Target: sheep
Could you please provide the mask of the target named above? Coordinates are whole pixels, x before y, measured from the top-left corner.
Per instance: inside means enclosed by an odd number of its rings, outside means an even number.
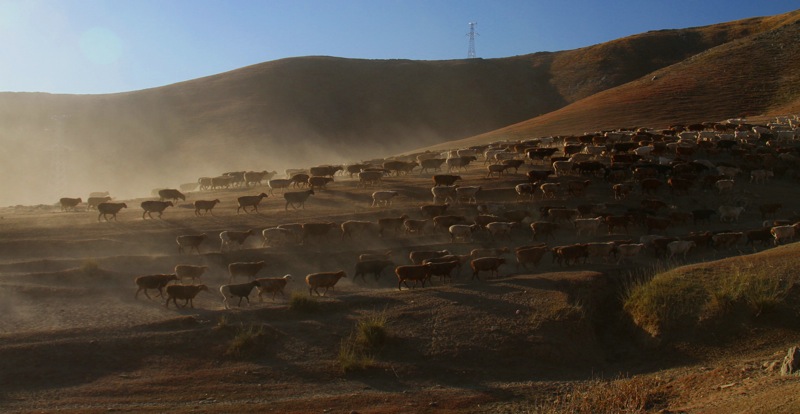
[[[723,206],[719,206],[718,210],[721,222],[738,222],[739,216],[745,211],[745,207]]]
[[[725,192],[729,192],[734,188],[734,184],[735,184],[734,180],[724,179],[726,180],[719,180],[715,182],[715,187],[719,190],[719,194],[721,194]]]
[[[229,284],[220,286],[219,290],[224,299],[223,304],[225,309],[230,309],[228,300],[234,297],[239,297],[239,301],[237,306],[241,306],[242,299],[246,299],[249,306],[249,295],[255,287],[259,287],[260,283],[257,279],[250,282],[241,284]]]
[[[330,182],[332,182],[335,180],[331,177],[319,176],[310,176],[307,181],[307,183],[310,189],[314,189],[316,188],[324,190],[326,189],[326,185]]]
[[[342,236],[343,241],[346,235],[352,239],[353,233],[377,233],[378,227],[376,223],[369,221],[348,220],[341,224]]]
[[[460,272],[461,262],[456,258],[454,257],[449,260],[445,261],[431,262],[427,261],[423,264],[428,267],[429,278],[432,278],[434,276],[439,276],[441,281],[444,282],[452,279],[452,271],[455,269],[459,269]]]
[[[178,280],[178,276],[175,274],[156,274],[152,275],[146,275],[135,278],[135,282],[138,288],[134,297],[137,298],[140,291],[144,291],[145,296],[149,299],[152,299],[147,292],[148,289],[155,289],[159,291],[159,296],[163,297],[163,288],[168,285],[170,281]]]
[[[199,245],[207,238],[207,234],[203,233],[198,235],[180,235],[176,237],[176,242],[178,245],[178,253],[181,254],[184,252],[184,248],[188,248],[190,254],[193,249],[199,254]]]
[[[175,189],[162,189],[158,191],[158,196],[160,197],[160,201],[172,200],[176,202],[178,201],[178,199],[185,201],[186,197],[179,190]]]
[[[420,206],[420,210],[421,214],[425,217],[431,218],[431,219],[437,216],[441,216],[445,213],[449,206],[446,202],[445,204],[428,204]]]
[[[237,198],[238,205],[237,210],[238,215],[241,209],[248,215],[247,207],[251,207],[255,213],[258,213],[258,206],[262,199],[268,197],[266,193],[260,193],[259,195],[253,196],[242,196]]]
[[[269,180],[277,174],[276,170],[270,172],[265,170],[260,172],[251,171],[245,172],[244,177],[245,185],[248,186],[251,184],[256,185],[260,185],[263,180]]]
[[[404,214],[398,217],[389,217],[379,218],[377,223],[378,225],[378,235],[382,238],[387,230],[391,230],[393,234],[397,234],[404,223],[409,217],[408,215]]]
[[[519,248],[515,249],[515,253],[517,264],[517,270],[518,272],[521,264],[527,271],[529,262],[535,266],[538,265],[545,253],[549,252],[551,250],[546,246],[534,246],[536,247],[523,248]]]
[[[491,164],[487,166],[487,174],[486,178],[490,178],[493,174],[497,174],[499,176],[497,177],[502,177],[506,170],[510,168],[511,168],[511,166],[503,164]]]
[[[243,276],[248,279],[255,279],[256,274],[267,264],[263,261],[256,262],[233,262],[228,265],[229,277],[229,283],[232,283],[235,277],[239,276]]]
[[[373,274],[376,281],[378,280],[382,272],[386,267],[395,265],[393,261],[384,259],[379,259],[375,260],[370,260],[360,261],[355,264],[355,270],[353,280],[356,280],[360,275],[363,282],[366,282],[365,275],[368,274]]]
[[[470,262],[470,266],[473,271],[472,279],[476,278],[480,281],[479,273],[482,271],[489,271],[490,275],[498,275],[498,268],[506,262],[504,258],[492,257],[484,257],[482,258],[475,259]]]
[[[377,191],[372,193],[372,202],[371,206],[374,207],[376,206],[389,207],[392,205],[392,199],[398,195],[398,191]]]
[[[392,255],[392,250],[388,250],[383,253],[364,253],[359,255],[358,259],[359,261],[378,260],[390,260]]]
[[[447,250],[442,250],[440,251],[411,251],[409,254],[409,258],[413,264],[421,264],[424,260],[444,256],[452,254]]]
[[[479,227],[473,224],[473,225],[456,224],[448,227],[448,232],[450,236],[450,241],[454,242],[458,239],[465,243],[472,242],[472,235]]]
[[[76,206],[80,204],[83,200],[80,198],[72,198],[64,197],[59,200],[59,202],[61,207],[61,211],[67,211],[72,210],[74,211]]]
[[[460,203],[464,201],[467,203],[477,204],[477,195],[481,190],[481,186],[467,186],[463,187],[459,187],[455,188],[456,196],[456,202]]]
[[[274,190],[277,189],[286,190],[284,189],[288,188],[292,181],[288,179],[272,179],[268,181],[268,185],[270,188],[269,193],[273,195],[274,195]]]
[[[333,289],[336,284],[341,278],[346,277],[346,271],[339,271],[337,272],[323,272],[308,274],[305,279],[306,283],[309,288],[309,295],[312,296],[312,291],[317,293],[318,296],[326,295],[329,289]],[[318,288],[321,288],[324,287],[325,291],[323,295],[318,292]]]
[[[514,228],[519,226],[519,223],[515,222],[490,222],[485,227],[490,234],[493,240],[495,240],[501,236],[505,237],[509,240],[511,240],[511,233]]]
[[[424,288],[426,282],[430,277],[430,265],[403,265],[395,267],[395,273],[398,279],[398,290],[402,290],[402,285],[405,284],[407,288],[413,288],[407,285],[407,281],[411,280],[414,281],[414,289],[419,281]]]
[[[291,182],[292,180],[292,186],[295,188],[308,186],[308,181],[311,176],[309,174],[303,173],[299,173],[290,177]]]
[[[263,301],[263,294],[268,293],[272,293],[272,299],[274,302],[276,293],[280,293],[285,298],[284,289],[288,282],[293,278],[291,274],[287,274],[280,278],[260,278],[255,280],[259,282],[259,286],[257,286],[259,301]]]
[[[177,308],[178,306],[177,299],[182,299],[186,302],[181,306],[185,308],[188,303],[192,309],[193,307],[193,298],[201,291],[209,291],[207,286],[203,284],[199,285],[173,285],[167,286],[166,291],[168,296],[165,305],[167,308],[171,299]]]
[[[361,171],[358,174],[359,180],[358,187],[363,185],[365,189],[369,185],[377,185],[381,183],[384,172],[382,171]]]
[[[238,244],[239,248],[243,245],[247,238],[256,232],[252,229],[245,231],[222,231],[219,236],[221,241],[220,252],[224,252],[227,245],[229,252],[232,248],[233,244],[234,243]]]
[[[109,196],[103,196],[101,197],[89,197],[87,201],[87,210],[96,209],[99,204],[102,203],[106,202],[110,202],[112,198]]]
[[[97,207],[99,212],[98,217],[98,222],[100,221],[101,215],[107,222],[109,213],[115,221],[117,220],[116,216],[119,211],[123,208],[127,208],[127,204],[123,203],[113,203],[108,202],[104,203],[100,203]]]
[[[174,205],[172,201],[162,201],[148,200],[150,201],[145,201],[140,204],[141,207],[144,211],[142,215],[142,219],[145,219],[145,215],[153,219],[151,213],[154,212],[158,213],[158,218],[162,218],[163,211],[168,207],[173,207]]]
[[[193,282],[201,277],[205,272],[208,268],[208,266],[186,265],[182,265],[180,264],[175,266],[174,271],[180,281],[186,278],[190,278]]]
[[[449,200],[455,202],[456,198],[456,190],[459,186],[454,185],[450,186],[436,186],[431,188],[431,192],[433,196],[433,204],[444,204]]]
[[[339,227],[336,223],[332,222],[313,222],[302,224],[302,240],[305,245],[312,236],[316,238],[328,235],[333,228]]]
[[[430,221],[429,219],[407,219],[403,222],[403,226],[407,235],[412,233],[419,234],[425,234],[425,229],[427,225]]]
[[[213,217],[213,211],[212,211],[216,204],[220,203],[220,199],[216,199],[212,200],[198,200],[194,202],[195,212],[195,216],[201,216],[200,210],[204,210],[206,214],[210,213]]]
[[[274,227],[275,228],[267,228],[262,231],[263,242],[262,243],[262,247],[266,247],[268,244],[272,246],[290,244],[293,242],[297,242],[297,237],[291,230],[287,229]]]
[[[533,184],[523,183],[524,184],[519,184],[515,186],[515,190],[519,197],[523,197],[527,196],[529,200],[533,200],[535,193],[535,188],[536,188]]]
[[[310,189],[305,191],[291,192],[287,192],[283,195],[286,202],[285,207],[285,211],[288,211],[288,207],[291,203],[292,208],[297,210],[298,206],[304,209],[304,204],[310,195],[314,195],[314,189]]]

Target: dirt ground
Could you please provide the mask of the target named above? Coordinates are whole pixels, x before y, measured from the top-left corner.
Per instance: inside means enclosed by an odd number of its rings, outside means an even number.
[[[562,268],[548,257],[533,271],[518,270],[511,254],[495,279],[473,280],[467,267],[449,284],[435,279],[432,287],[399,290],[391,268],[378,280],[353,280],[353,267],[360,253],[391,251],[395,264],[407,264],[410,250],[443,249],[462,255],[477,247],[515,247],[532,242],[528,227],[516,228],[510,240],[495,241],[480,231],[471,243],[451,243],[446,233],[363,235],[350,239],[335,233],[294,246],[262,247],[260,229],[281,224],[320,221],[371,220],[404,214],[420,218],[418,206],[430,202],[431,174],[387,178],[379,188],[399,191],[391,208],[370,207],[372,189],[357,188],[355,181],[343,176],[310,198],[304,210],[286,210],[280,193],[263,200],[258,214],[236,214],[236,197],[266,191],[267,187],[192,193],[164,213],[163,219],[142,219],[139,199],[129,201],[116,222],[99,222],[94,211],[61,212],[56,206],[18,206],[0,210],[0,409],[5,412],[330,412],[389,413],[422,412],[548,412],[549,402],[575,388],[599,379],[643,377],[659,382],[665,397],[645,410],[656,412],[799,412],[797,377],[781,377],[764,366],[782,359],[788,347],[800,341],[800,332],[785,327],[755,328],[745,335],[698,346],[657,346],[635,329],[620,310],[619,287],[634,268],[674,265],[645,253],[630,264],[592,262]],[[738,223],[681,223],[667,229],[667,235],[680,236],[694,230],[744,230],[762,227],[758,204],[782,201],[781,219],[800,211],[795,181],[779,177],[767,186],[751,184],[743,177],[729,195],[696,188],[687,195],[672,196],[667,189],[648,196],[637,190],[625,201],[611,199],[611,184],[594,177],[585,196],[542,201],[517,200],[512,186],[525,181],[524,170],[543,167],[528,165],[504,178],[486,178],[481,160],[463,172],[461,185],[482,185],[478,202],[531,211],[538,220],[538,206],[605,203],[609,211],[637,206],[642,198],[661,198],[680,211],[748,203]],[[171,273],[175,264],[205,264],[210,268],[202,280],[211,290],[199,293],[192,308],[165,307],[163,298],[134,297],[136,275]],[[285,296],[261,301],[253,294],[251,305],[225,310],[217,287],[227,282],[228,262],[266,260],[267,266],[258,277],[292,276]],[[360,319],[383,314],[389,338],[365,368],[343,371],[337,355]],[[309,295],[303,279],[308,273],[343,269],[349,274],[308,313],[288,308],[291,294]],[[582,235],[565,226],[548,245],[639,238],[645,229],[633,227],[629,233]],[[772,246],[741,244],[730,250],[697,249],[687,261],[702,262],[761,251]],[[240,250],[219,253],[219,231],[259,229]],[[208,233],[200,254],[178,254],[176,235]],[[257,343],[239,354],[231,353],[232,344],[253,326],[261,331]],[[220,198],[213,216],[195,217],[192,200]],[[473,217],[475,205],[454,205],[451,212]]]

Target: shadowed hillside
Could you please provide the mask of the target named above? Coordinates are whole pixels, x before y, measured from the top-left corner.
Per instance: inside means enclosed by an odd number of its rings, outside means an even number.
[[[405,151],[483,133],[545,114],[546,126],[529,132],[565,133],[600,122],[586,120],[606,119],[605,124],[665,122],[669,119],[712,119],[732,111],[700,105],[681,107],[678,113],[659,105],[643,106],[638,102],[661,92],[626,83],[681,62],[699,53],[736,40],[730,48],[743,47],[746,36],[772,36],[770,30],[797,19],[797,12],[774,17],[750,19],[706,27],[651,32],[577,50],[483,60],[479,59],[448,61],[358,60],[324,57],[292,58],[255,65],[230,72],[153,89],[109,95],[54,95],[39,93],[0,93],[0,137],[6,145],[0,151],[0,159],[14,180],[1,185],[7,203],[55,202],[60,196],[85,196],[87,192],[107,190],[118,196],[142,195],[157,187],[169,187],[226,171],[274,169],[353,161]],[[737,90],[741,98],[729,104],[735,114],[765,107],[764,99],[752,99],[746,94],[764,94],[762,76],[786,69],[774,59],[751,60],[732,50],[747,86]],[[600,93],[622,85],[631,95],[629,107],[604,106],[619,100]],[[689,86],[682,88],[666,80],[683,72],[665,72],[658,83],[680,97]],[[698,76],[708,76],[714,65],[691,66],[691,59],[683,64],[700,69]],[[713,60],[723,72],[735,70],[726,60]],[[714,96],[719,91],[700,88],[689,92]],[[585,110],[573,109],[577,100]],[[631,120],[631,107],[639,114]],[[793,88],[781,92],[793,96]]]

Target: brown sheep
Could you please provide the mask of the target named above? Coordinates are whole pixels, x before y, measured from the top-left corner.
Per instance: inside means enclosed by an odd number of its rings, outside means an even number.
[[[230,308],[228,301],[234,297],[239,297],[239,301],[237,306],[241,306],[242,299],[246,299],[249,306],[249,295],[255,287],[259,287],[260,283],[257,279],[250,282],[242,284],[234,284],[222,285],[219,290],[224,299],[223,303],[225,310]]]
[[[64,197],[59,200],[60,205],[61,207],[61,211],[67,211],[72,210],[74,211],[76,206],[80,204],[83,200],[80,198],[72,198]]]
[[[394,235],[397,235],[402,227],[404,222],[410,217],[404,214],[399,217],[379,218],[378,221],[378,235],[382,238],[387,230],[391,230]]]
[[[266,264],[264,261],[260,261],[256,262],[236,262],[228,264],[229,278],[229,283],[232,283],[235,277],[239,276],[243,276],[249,279],[254,279],[256,275]]]
[[[506,262],[505,259],[496,257],[485,257],[481,258],[475,259],[470,262],[470,265],[473,271],[472,279],[476,278],[480,281],[479,273],[482,271],[490,271],[490,276],[493,275],[498,276],[498,267]]]
[[[145,215],[153,219],[151,213],[154,212],[158,213],[158,218],[162,218],[163,211],[168,207],[173,207],[174,205],[172,201],[161,201],[150,200],[140,203],[141,206],[144,211],[141,219],[145,219]]]
[[[414,281],[414,289],[419,281],[424,288],[426,282],[430,277],[430,265],[403,265],[395,268],[395,272],[398,278],[398,290],[402,290],[402,284],[406,285],[407,288],[413,288],[407,285],[408,280]]]
[[[180,235],[176,237],[176,242],[178,245],[178,253],[181,254],[183,253],[185,248],[188,248],[190,254],[192,250],[196,250],[199,255],[199,245],[207,238],[207,234],[203,233],[198,235]]]
[[[256,280],[259,282],[258,291],[259,301],[263,301],[262,295],[266,293],[272,293],[272,300],[275,301],[275,296],[278,292],[285,298],[284,289],[287,284],[292,278],[291,274],[287,274],[280,278],[260,278]]]
[[[97,207],[99,212],[98,217],[98,222],[100,221],[101,215],[107,222],[109,213],[115,221],[117,220],[116,216],[119,211],[123,208],[127,208],[127,204],[123,203],[113,203],[108,202],[104,203],[100,203]]]
[[[169,281],[178,280],[178,276],[175,274],[156,274],[154,275],[139,276],[134,280],[138,288],[134,297],[137,298],[140,291],[144,291],[145,296],[149,299],[152,299],[147,292],[148,289],[153,289],[158,290],[159,296],[163,297],[163,288],[168,285]]]
[[[89,197],[87,201],[87,210],[96,209],[99,204],[102,203],[106,202],[110,202],[112,198],[109,196],[103,196],[101,197]]]
[[[317,293],[318,296],[323,296],[318,292],[318,288],[325,288],[324,296],[326,295],[329,289],[333,289],[336,284],[341,278],[346,277],[346,271],[339,271],[337,272],[323,272],[308,274],[305,279],[309,289],[309,295],[312,295],[312,291]]]
[[[376,281],[377,281],[385,268],[394,265],[394,261],[383,259],[378,259],[376,260],[366,260],[357,262],[355,266],[355,272],[353,278],[354,281],[360,276],[365,283],[365,274],[373,274]]]
[[[186,278],[191,278],[193,283],[202,276],[208,268],[208,266],[186,265],[179,265],[181,264],[175,266],[174,271],[180,281]]]
[[[201,216],[200,210],[204,210],[206,214],[210,213],[213,217],[213,209],[220,201],[218,198],[213,200],[198,200],[194,202],[195,212],[195,216]]]
[[[201,291],[209,291],[207,286],[203,284],[199,285],[173,285],[167,286],[166,291],[168,296],[165,305],[167,308],[171,299],[177,308],[178,306],[177,299],[182,299],[186,302],[180,307],[185,307],[188,303],[192,309],[193,307],[193,298]]]
[[[162,189],[158,191],[159,198],[160,196],[160,201],[173,200],[177,202],[178,199],[185,201],[186,197],[179,190],[175,189]]]
[[[268,197],[268,195],[264,193],[260,193],[259,195],[253,196],[242,196],[237,198],[238,205],[237,210],[237,215],[242,209],[248,215],[247,207],[252,207],[252,211],[258,214],[258,206],[262,199]]]

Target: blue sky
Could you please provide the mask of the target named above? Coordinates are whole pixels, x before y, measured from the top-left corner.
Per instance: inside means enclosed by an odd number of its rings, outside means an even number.
[[[92,94],[122,92],[161,86],[223,72],[258,63],[296,56],[323,55],[349,58],[435,60],[467,58],[469,22],[477,22],[476,50],[478,57],[493,58],[579,48],[646,31],[700,26],[751,17],[779,14],[799,8],[797,0],[550,0],[546,1],[402,0],[0,0],[0,91]]]

